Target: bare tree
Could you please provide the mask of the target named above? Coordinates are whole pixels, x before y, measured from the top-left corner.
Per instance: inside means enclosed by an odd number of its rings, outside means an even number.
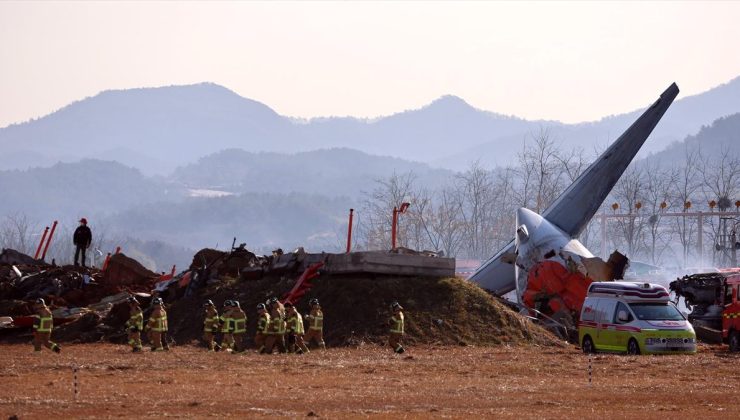
[[[520,199],[524,207],[530,208],[539,214],[555,200],[563,188],[562,183],[565,172],[563,162],[570,160],[560,155],[548,129],[542,127],[537,134],[533,136],[533,147],[525,147],[519,155],[519,164],[518,173],[522,187]]]
[[[642,200],[642,195],[644,187],[644,182],[641,167],[631,164],[619,180],[616,185],[613,192],[613,196],[621,206],[625,209],[629,217],[617,218],[613,226],[617,229],[617,234],[612,236],[616,239],[622,237],[627,248],[628,257],[633,257],[638,251],[642,232],[644,225],[643,219],[639,213],[636,204]],[[614,246],[618,247],[617,242]]]
[[[482,168],[478,162],[473,162],[468,170],[456,177],[457,196],[460,201],[460,213],[468,246],[466,250],[468,257],[481,258],[491,252],[485,245],[488,241],[486,237],[490,234],[494,195],[492,176],[491,172]]]
[[[2,248],[10,248],[29,255],[34,255],[37,246],[40,239],[37,235],[41,235],[41,231],[37,232],[36,224],[31,223],[25,214],[15,213],[6,216],[0,225],[0,244]]]
[[[645,165],[643,173],[644,175],[644,188],[642,208],[642,213],[649,215],[647,221],[647,236],[649,255],[652,264],[658,264],[661,255],[668,245],[671,239],[670,230],[662,229],[661,224],[662,215],[664,210],[661,204],[669,202],[672,187],[677,181],[678,175],[678,171],[672,168],[666,169],[662,169],[657,162],[652,162],[648,161]]]
[[[415,177],[413,173],[399,174],[394,172],[388,179],[376,179],[376,187],[371,193],[364,193],[365,197],[362,203],[361,211],[364,216],[358,227],[358,234],[362,236],[367,249],[390,249],[391,241],[392,209],[399,206],[405,201],[411,201]],[[398,239],[400,244],[405,244],[405,234],[401,234]]]
[[[720,212],[725,212],[729,210],[734,206],[733,199],[740,191],[740,158],[731,154],[729,149],[723,148],[717,160],[702,159],[699,167],[702,177],[702,190],[705,202],[714,200]],[[728,226],[720,224],[718,220],[713,219],[705,220],[711,228],[712,239],[711,243],[718,243],[720,236],[729,236]],[[713,260],[717,259],[717,248],[712,247],[713,253]]]
[[[699,150],[686,147],[684,153],[684,160],[683,165],[678,168],[677,173],[676,180],[673,186],[673,208],[679,210],[683,209],[684,203],[689,202],[699,189],[701,184],[698,178],[699,172],[699,165],[701,161],[701,155]],[[683,263],[684,268],[688,263],[691,249],[694,244],[694,239],[697,226],[694,218],[683,217],[674,218],[674,225],[682,251]]]

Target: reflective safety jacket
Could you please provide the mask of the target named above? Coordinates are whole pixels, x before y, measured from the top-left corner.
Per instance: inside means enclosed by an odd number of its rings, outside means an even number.
[[[246,314],[241,309],[237,309],[232,312],[231,318],[233,325],[233,333],[238,334],[246,332],[246,328],[247,318]]]
[[[221,332],[224,333],[229,333],[233,332],[234,323],[234,319],[232,317],[232,312],[233,311],[229,310],[225,312],[224,312],[220,319],[221,319]]]
[[[291,333],[301,335],[305,333],[304,329],[303,318],[299,313],[295,312],[294,314],[289,315],[286,321],[287,323],[287,331]]]
[[[53,326],[53,320],[52,315],[48,307],[44,307],[39,313],[39,314],[34,316],[35,318],[33,327],[35,332],[44,333],[51,333]]]
[[[216,309],[210,307],[206,310],[206,314],[204,322],[204,332],[212,332],[217,331],[220,323],[220,318]]]
[[[163,307],[159,307],[154,309],[154,310],[150,316],[148,323],[148,327],[153,331],[158,332],[164,332],[168,331],[168,327],[167,316],[166,312]]]
[[[268,334],[277,335],[281,335],[286,333],[285,325],[285,321],[279,316],[275,316],[271,318],[269,326]]]
[[[310,313],[307,317],[307,319],[309,322],[309,329],[314,330],[323,330],[323,312],[319,309],[312,309]]]
[[[257,327],[257,333],[265,334],[269,334],[269,329],[271,321],[270,315],[266,312],[265,312],[259,315],[259,317]]]
[[[137,331],[142,331],[144,322],[142,309],[137,306],[132,308],[130,312],[130,317],[126,323],[126,327],[131,328],[136,328]]]
[[[403,312],[399,312],[393,315],[390,320],[390,333],[404,334],[404,317]]]

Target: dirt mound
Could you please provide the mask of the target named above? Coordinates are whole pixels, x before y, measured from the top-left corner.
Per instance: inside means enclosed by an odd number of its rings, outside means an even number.
[[[6,249],[2,249],[2,252],[0,252],[0,264],[17,265],[21,264],[26,265],[42,265],[45,263],[41,260],[37,260],[32,257],[25,254],[19,251],[12,249],[8,248]]]
[[[216,273],[221,276],[226,276],[237,277],[242,269],[262,265],[263,262],[253,253],[242,247],[233,249],[231,252],[227,252],[205,248],[196,253],[190,266],[190,270],[199,270],[206,266],[212,273]]]
[[[151,284],[159,275],[147,269],[137,261],[129,257],[122,253],[119,253],[112,256],[103,275],[101,283],[106,284],[113,284],[125,286],[134,285]]]
[[[543,345],[553,345],[561,343],[552,334],[533,324],[493,298],[477,286],[459,278],[357,277],[324,276],[313,281],[314,285],[297,305],[300,312],[305,314],[309,310],[307,302],[314,297],[320,299],[325,317],[325,337],[329,345],[343,345],[364,342],[383,342],[387,336],[387,320],[390,315],[389,305],[397,299],[405,309],[407,334],[405,341],[412,344],[429,343],[464,345],[477,345],[533,343]],[[248,338],[253,337],[256,327],[256,305],[274,296],[283,297],[294,284],[294,279],[284,280],[266,278],[254,281],[240,282],[234,279],[206,288],[201,296],[175,301],[169,308],[170,334],[179,343],[188,343],[201,337],[203,319],[202,302],[210,298],[220,307],[225,299],[238,299],[248,316]]]

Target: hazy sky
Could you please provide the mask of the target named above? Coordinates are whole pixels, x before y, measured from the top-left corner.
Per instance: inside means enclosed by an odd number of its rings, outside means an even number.
[[[378,116],[421,106],[444,94],[456,94],[478,108],[529,118],[559,119],[569,122],[590,120],[643,107],[674,80],[681,86],[683,96],[701,92],[740,75],[740,2],[696,3],[666,2],[482,3],[439,2],[379,3],[336,2],[316,3],[182,3],[0,2],[0,127],[48,113],[75,100],[109,89],[196,83],[208,80],[225,86],[244,96],[264,102],[283,115],[308,117],[335,115]]]

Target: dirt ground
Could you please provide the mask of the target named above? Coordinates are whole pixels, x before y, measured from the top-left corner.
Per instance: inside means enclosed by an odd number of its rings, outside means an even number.
[[[302,356],[210,353],[194,346],[178,346],[168,353],[130,354],[125,347],[108,344],[86,344],[65,346],[61,356],[46,352],[34,354],[28,345],[0,345],[0,416],[24,418],[161,417],[296,417],[315,416],[333,418],[375,417],[390,418],[466,417],[611,418],[681,417],[686,418],[740,418],[740,355],[727,353],[722,347],[705,347],[695,356],[639,356],[597,355],[593,357],[593,384],[587,383],[589,358],[573,347],[561,348],[525,346],[513,347],[413,346],[405,355],[395,356],[388,349],[371,345],[356,348],[337,348]],[[73,390],[73,369],[79,367],[79,396],[75,402]]]

